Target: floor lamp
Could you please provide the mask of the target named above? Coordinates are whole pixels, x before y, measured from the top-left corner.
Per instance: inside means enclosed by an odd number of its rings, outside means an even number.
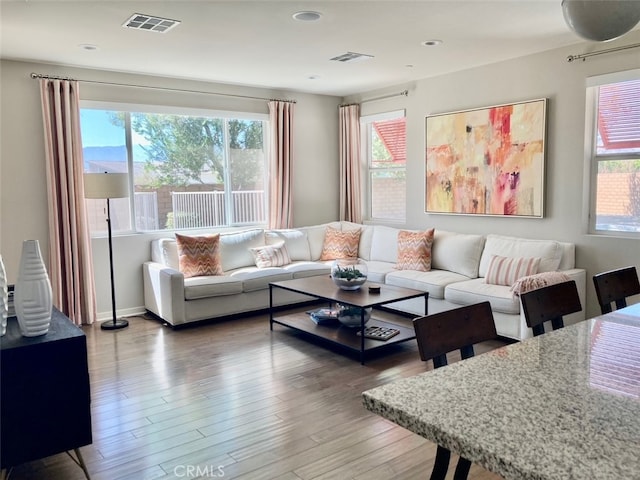
[[[129,182],[127,173],[90,173],[84,174],[84,182],[85,198],[96,199],[106,199],[107,205],[107,218],[108,238],[110,269],[112,312],[112,320],[101,323],[101,328],[105,330],[112,330],[124,328],[129,324],[126,319],[116,319],[116,308],[113,261],[112,242],[112,234],[110,204],[110,199],[115,198],[129,197]]]

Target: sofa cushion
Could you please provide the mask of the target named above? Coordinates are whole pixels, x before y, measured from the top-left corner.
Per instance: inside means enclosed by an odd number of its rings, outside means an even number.
[[[284,242],[281,242],[277,244],[250,248],[250,250],[254,257],[257,268],[276,267],[283,266],[291,263],[291,260]]]
[[[494,312],[517,315],[520,313],[520,305],[519,298],[514,296],[510,290],[510,286],[496,285],[486,283],[483,278],[477,278],[475,279],[453,283],[446,286],[444,296],[445,300],[451,303],[462,305],[468,305],[485,301],[489,301]]]
[[[510,286],[514,284],[520,278],[536,274],[540,263],[540,257],[532,257],[528,258],[524,257],[515,258],[505,257],[497,255],[493,255],[489,265],[485,279],[485,282],[490,284]]]
[[[559,242],[560,247],[562,251],[562,258],[560,263],[557,270],[569,270],[575,268],[575,244],[566,242]]]
[[[283,267],[283,269],[292,274],[293,278],[301,278],[320,275],[330,275],[331,268],[331,264],[329,263],[299,261],[301,262],[293,262],[290,264]]]
[[[399,230],[396,228],[377,225],[373,227],[373,232],[371,242],[371,249],[370,260],[375,261],[387,262],[395,264],[397,261],[398,246],[397,237]]]
[[[307,232],[300,229],[282,229],[278,230],[269,230],[265,232],[266,243],[270,245],[277,244],[283,241],[291,261],[307,261],[311,260],[311,255]]]
[[[509,257],[540,257],[541,261],[537,272],[553,271],[557,270],[561,260],[563,250],[559,243],[555,241],[545,240],[533,240],[521,238],[496,235],[491,234],[486,237],[485,245],[480,262],[479,273],[479,277],[485,277],[491,260],[492,255],[497,255]]]
[[[177,244],[175,238],[161,238],[152,240],[151,245],[151,260],[179,271],[179,262],[177,250]]]
[[[220,234],[200,236],[188,236],[175,233],[178,255],[179,269],[185,278],[200,276],[223,275],[223,270],[221,266],[220,251]]]
[[[470,278],[474,278],[478,277],[479,266],[485,242],[485,238],[481,235],[469,234],[464,234],[441,230],[436,230],[434,234],[434,242],[432,248],[432,268],[454,272]]]
[[[184,294],[186,300],[191,300],[212,297],[238,294],[243,292],[243,284],[241,280],[234,279],[225,274],[221,276],[193,277],[184,280]]]
[[[452,282],[460,282],[468,279],[468,277],[452,272],[441,270],[432,270],[428,272],[423,272],[411,270],[396,271],[387,274],[385,280],[385,284],[429,292],[429,297],[435,299],[443,299],[445,287]]]
[[[431,270],[431,248],[433,243],[434,233],[434,228],[423,232],[415,232],[403,230],[399,231],[397,236],[398,248],[396,269],[403,270],[415,270],[425,272]]]
[[[395,263],[375,261],[371,260],[366,262],[368,271],[367,278],[369,282],[378,283],[385,283],[385,279],[387,274],[391,272],[397,271],[395,268]]]
[[[265,239],[264,230],[260,229],[254,229],[239,232],[220,234],[220,255],[223,269],[225,272],[244,267],[255,266],[253,255],[249,249],[251,248],[265,245]]]
[[[265,268],[247,267],[227,273],[234,280],[241,280],[242,282],[244,292],[248,292],[267,289],[269,288],[269,283],[277,281],[287,280],[292,278],[292,274],[281,267],[269,267]]]
[[[327,227],[324,240],[322,252],[320,258],[321,261],[336,259],[357,258],[358,254],[359,241],[360,237],[360,229],[354,230],[343,231],[335,229],[331,227]]]

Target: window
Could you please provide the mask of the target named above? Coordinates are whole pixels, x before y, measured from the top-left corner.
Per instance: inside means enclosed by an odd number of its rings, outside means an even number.
[[[361,126],[362,144],[364,152],[363,157],[366,161],[366,205],[367,215],[370,220],[377,220],[403,222],[406,217],[406,120],[404,111],[361,117]]]
[[[264,138],[266,119],[256,115],[236,116],[197,111],[197,115],[181,112],[146,112],[104,108],[81,108],[81,122],[85,172],[126,172],[130,174],[132,188],[130,198],[111,200],[112,230],[116,232],[203,228],[207,227],[264,224],[267,220],[265,183],[266,161]],[[105,200],[87,200],[91,233],[106,232]]]
[[[618,235],[625,232],[634,236],[640,233],[640,70],[594,78],[587,89],[587,103],[592,115],[588,124],[588,136],[591,140],[591,193],[589,231],[598,234],[614,233]]]

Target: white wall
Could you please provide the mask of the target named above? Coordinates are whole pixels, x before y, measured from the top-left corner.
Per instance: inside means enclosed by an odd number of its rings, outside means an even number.
[[[345,99],[347,103],[409,88],[409,96],[364,103],[361,114],[366,115],[405,108],[407,112],[408,183],[407,228],[432,227],[462,232],[493,233],[568,241],[577,244],[577,265],[587,269],[588,276],[615,267],[634,265],[640,270],[640,240],[588,235],[582,219],[587,207],[583,200],[585,192],[584,139],[585,81],[586,77],[640,67],[640,50],[632,49],[572,63],[566,63],[566,56],[640,42],[640,32],[633,32],[615,42],[600,45],[587,43],[433,78]],[[294,174],[294,223],[299,226],[335,220],[338,214],[338,191],[337,98],[159,78],[6,61],[2,61],[0,73],[0,97],[2,109],[0,119],[0,247],[10,281],[15,281],[22,239],[39,238],[46,257],[47,219],[42,126],[37,82],[29,78],[30,72],[73,76],[77,78],[259,96],[296,99],[296,162]],[[548,97],[545,218],[541,219],[505,218],[424,214],[424,186],[425,116],[432,114],[507,103]],[[267,112],[264,102],[235,101],[225,97],[168,93],[152,90],[81,84],[83,99],[160,103]],[[149,234],[115,238],[114,242],[118,307],[121,313],[139,311],[142,305],[141,263],[148,258]],[[110,300],[106,239],[95,239],[94,246],[99,313],[109,316]],[[588,281],[587,316],[599,314],[591,281]]]
[[[577,244],[577,266],[587,269],[588,281],[587,317],[599,314],[591,277],[594,273],[634,264],[640,272],[640,240],[587,235],[583,218],[589,206],[584,201],[586,172],[584,155],[585,105],[585,81],[587,77],[640,67],[640,48],[593,57],[585,61],[566,62],[567,55],[591,52],[640,42],[640,32],[634,32],[615,42],[604,44],[578,44],[570,48],[556,50],[398,86],[347,98],[351,102],[409,89],[409,97],[397,97],[363,104],[361,114],[366,115],[405,108],[407,113],[407,226],[415,228],[432,227],[449,230],[484,234],[491,233],[567,241]],[[426,214],[424,210],[425,154],[425,117],[432,114],[482,107],[548,97],[545,217],[541,219]]]
[[[97,81],[271,98],[295,99],[294,189],[294,224],[298,226],[328,222],[336,219],[338,214],[338,144],[337,107],[341,100],[336,97],[171,79],[2,60],[0,66],[0,247],[10,283],[16,282],[22,239],[39,239],[44,258],[48,264],[48,222],[43,130],[38,82],[30,78],[31,72]],[[81,83],[81,99],[134,103],[142,103],[268,113],[267,102],[214,95],[173,92],[156,89],[123,87]],[[123,315],[143,311],[142,262],[149,259],[149,240],[156,235],[139,234],[113,237],[114,265],[118,314]],[[99,318],[110,318],[110,293],[107,238],[97,238],[92,240]]]

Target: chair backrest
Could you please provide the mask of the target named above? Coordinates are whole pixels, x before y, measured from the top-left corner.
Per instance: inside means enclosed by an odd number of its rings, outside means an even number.
[[[640,282],[638,278],[637,272],[634,266],[627,267],[600,273],[593,276],[593,280],[599,305],[603,314],[608,313],[612,311],[612,303],[615,303],[617,309],[627,307],[626,298],[633,295],[640,294]]]
[[[575,280],[565,282],[551,285],[527,292],[520,296],[524,314],[528,327],[532,328],[534,336],[536,336],[544,333],[544,322],[551,321],[553,331],[564,326],[563,316],[573,313],[581,311],[582,308]]]
[[[417,318],[413,322],[421,360],[426,361],[433,358],[435,369],[447,364],[446,353],[459,349],[463,359],[468,358],[474,355],[473,344],[493,339],[497,337],[495,325],[490,304],[488,301]]]

